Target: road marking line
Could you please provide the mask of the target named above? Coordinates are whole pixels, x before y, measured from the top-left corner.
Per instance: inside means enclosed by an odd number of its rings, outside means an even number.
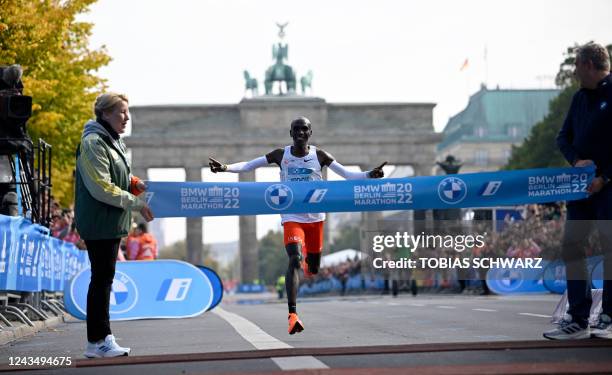
[[[498,311],[493,309],[479,308],[475,308],[471,310],[477,311],[488,312],[496,312]]]
[[[451,306],[442,305],[440,306],[436,306],[437,308],[444,309],[454,309],[457,307]]]
[[[309,369],[329,369],[329,367],[319,360],[311,356],[297,356],[293,357],[278,357],[270,358],[284,371],[292,370]]]
[[[552,316],[548,315],[539,314],[529,313],[518,313],[519,315],[530,316],[537,317],[548,318],[552,318]]]
[[[217,306],[212,312],[217,315],[231,325],[235,330],[241,336],[258,350],[273,349],[281,349],[292,348],[292,346],[279,340],[265,332],[259,327],[247,319],[237,314],[229,312]],[[326,369],[330,367],[312,356],[301,356],[299,357],[276,357],[270,358],[283,370],[312,369]]]
[[[419,307],[423,307],[426,305],[424,304],[414,303],[410,303],[407,305]]]
[[[252,344],[255,348],[260,350],[269,349],[276,349],[291,348],[293,347],[283,342],[268,334],[255,324],[244,318],[239,315],[226,311],[219,307],[218,307],[211,311],[226,321],[247,341]]]

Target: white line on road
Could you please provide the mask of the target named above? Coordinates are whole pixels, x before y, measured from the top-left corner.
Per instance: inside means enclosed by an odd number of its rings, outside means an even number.
[[[439,305],[441,306],[436,306],[437,308],[444,309],[453,309],[457,308],[453,306]]]
[[[259,327],[250,321],[237,314],[226,311],[220,307],[216,307],[212,312],[230,324],[241,336],[258,350],[271,349],[279,349],[292,348],[292,346],[283,342],[268,334]],[[326,369],[330,367],[312,356],[301,356],[299,357],[278,357],[270,358],[283,370],[312,369]]]
[[[552,318],[552,316],[548,315],[539,314],[529,313],[518,313],[519,315],[530,316],[537,317],[548,318]]]
[[[273,349],[291,348],[293,347],[283,342],[268,334],[255,324],[237,314],[226,311],[219,306],[211,311],[226,321],[247,341],[252,344],[255,348],[260,350]]]
[[[296,356],[294,357],[276,357],[271,359],[284,371],[292,370],[309,369],[326,369],[330,368],[313,356]]]
[[[407,305],[418,307],[424,307],[425,305],[426,304],[414,303],[410,303]]]
[[[471,310],[475,311],[490,312],[496,312],[498,311],[493,309],[479,308],[475,308]]]

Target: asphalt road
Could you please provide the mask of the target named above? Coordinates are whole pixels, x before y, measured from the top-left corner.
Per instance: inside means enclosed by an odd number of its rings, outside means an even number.
[[[285,370],[326,369],[370,369],[396,369],[418,366],[424,374],[429,366],[455,371],[471,366],[512,365],[516,368],[537,364],[558,365],[567,370],[567,364],[579,362],[597,363],[612,372],[612,365],[608,368],[611,346],[603,340],[587,340],[592,347],[545,347],[552,343],[542,338],[542,332],[552,326],[548,323],[560,296],[546,294],[530,296],[401,295],[397,298],[386,296],[361,296],[313,298],[298,301],[298,312],[305,325],[305,332],[291,336],[287,334],[287,303],[270,298],[242,300],[241,296],[229,296],[219,307],[196,318],[172,320],[152,320],[113,322],[112,327],[120,345],[132,347],[131,356],[117,360],[81,360],[85,344],[85,324],[80,321],[70,321],[46,332],[0,347],[0,362],[5,370],[18,369],[8,366],[10,357],[70,357],[80,368],[37,370],[28,373],[104,374],[211,373],[266,373]],[[496,342],[505,350],[495,347]]]

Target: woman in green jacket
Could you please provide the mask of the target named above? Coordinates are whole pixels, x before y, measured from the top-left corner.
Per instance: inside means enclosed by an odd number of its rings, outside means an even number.
[[[131,175],[125,146],[119,136],[125,132],[129,118],[128,99],[124,94],[106,93],[97,98],[94,109],[96,120],[91,120],[85,125],[77,154],[75,197],[75,219],[78,230],[86,245],[91,265],[91,278],[87,298],[87,348],[84,354],[89,358],[127,356],[131,349],[119,346],[110,330],[109,313],[110,294],[115,272],[115,266],[121,238],[127,235],[130,228],[132,210],[138,210],[146,221],[153,220],[153,215],[146,202],[140,194],[146,189],[146,185],[136,177]]]

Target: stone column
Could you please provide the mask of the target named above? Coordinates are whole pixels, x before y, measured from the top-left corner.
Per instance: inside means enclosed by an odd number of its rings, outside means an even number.
[[[414,175],[417,176],[428,176],[432,175],[433,165],[413,165]]]
[[[258,253],[256,230],[256,216],[251,215],[247,216],[239,216],[239,227],[240,271],[240,281],[243,283],[252,283],[254,280],[259,278]],[[255,182],[255,171],[239,173],[239,182]]]
[[[203,219],[200,217],[186,218],[186,237],[187,257],[187,261],[195,265],[203,265]],[[186,167],[186,181],[195,182],[201,182],[202,178],[201,167]]]

